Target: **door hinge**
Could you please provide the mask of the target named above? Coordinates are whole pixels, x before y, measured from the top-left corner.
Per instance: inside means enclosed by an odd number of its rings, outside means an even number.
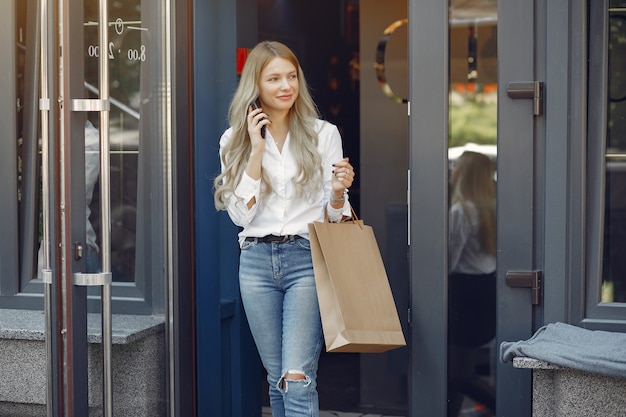
[[[540,305],[541,287],[541,279],[542,275],[541,271],[508,271],[506,274],[506,285],[513,288],[531,288],[531,299],[532,305]]]
[[[541,116],[543,112],[543,81],[533,81],[531,82],[509,82],[506,87],[507,95],[513,99],[533,99],[533,116]]]

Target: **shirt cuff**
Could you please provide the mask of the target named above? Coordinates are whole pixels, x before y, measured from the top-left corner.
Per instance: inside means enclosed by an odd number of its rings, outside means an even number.
[[[339,208],[334,208],[328,201],[327,206],[327,210],[328,218],[330,222],[340,222],[343,216],[350,217],[351,215],[350,205],[348,199],[345,200],[343,207]]]
[[[254,197],[257,197],[257,202],[260,189],[261,179],[255,180],[253,179],[244,171],[240,182],[235,190],[235,195],[240,198],[247,203],[249,201]]]

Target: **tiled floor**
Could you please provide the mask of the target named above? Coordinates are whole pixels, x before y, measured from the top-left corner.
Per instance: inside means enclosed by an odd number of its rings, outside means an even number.
[[[320,411],[320,417],[403,417],[401,416],[385,416],[378,414],[363,414],[347,412],[324,411]],[[262,417],[271,417],[271,410],[267,407],[263,407]]]

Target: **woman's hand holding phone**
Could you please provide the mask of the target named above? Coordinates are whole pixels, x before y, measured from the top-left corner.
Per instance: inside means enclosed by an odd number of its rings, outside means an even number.
[[[251,103],[252,110],[249,112],[248,119],[249,131],[250,135],[256,131],[260,128],[259,132],[262,139],[266,138],[267,125],[269,121],[266,116],[262,111],[258,99]]]
[[[247,124],[251,147],[251,151],[246,168],[246,172],[252,179],[257,180],[261,178],[262,160],[266,144],[265,137],[265,133],[266,125],[270,122],[260,108],[257,102],[252,102],[248,109],[247,120]],[[253,198],[248,204],[249,207],[254,204]]]

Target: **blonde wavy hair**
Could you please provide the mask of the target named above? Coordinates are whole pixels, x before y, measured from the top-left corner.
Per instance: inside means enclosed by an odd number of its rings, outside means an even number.
[[[452,192],[451,204],[460,203],[464,212],[468,216],[467,204],[468,200],[473,203],[477,211],[479,222],[479,240],[484,252],[492,255],[496,255],[496,195],[493,164],[487,155],[475,152],[465,151],[458,159],[455,164],[457,171],[457,179]]]
[[[214,202],[217,210],[225,210],[234,191],[242,176],[251,152],[251,145],[247,125],[247,115],[250,104],[259,96],[259,80],[261,72],[271,60],[277,57],[284,58],[293,64],[296,69],[299,86],[299,94],[289,113],[290,150],[295,156],[298,168],[297,174],[292,180],[299,197],[312,197],[323,187],[321,157],[317,149],[318,135],[315,126],[319,113],[309,91],[302,69],[296,56],[286,45],[273,41],[263,41],[250,51],[243,69],[239,83],[229,107],[228,118],[233,131],[231,140],[223,149],[221,154],[224,170],[214,179]],[[263,195],[269,195],[273,189],[269,176],[262,171]]]

